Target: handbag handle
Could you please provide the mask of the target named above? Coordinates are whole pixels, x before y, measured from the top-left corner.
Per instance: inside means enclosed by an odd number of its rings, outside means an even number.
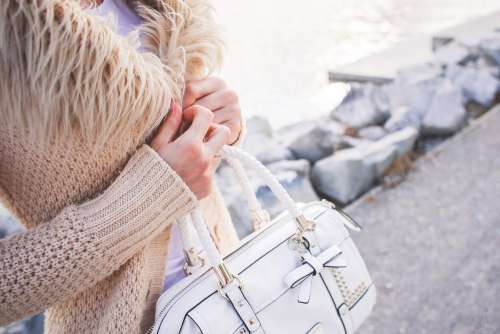
[[[233,171],[234,171],[236,178],[239,182],[250,211],[252,224],[254,231],[258,231],[265,227],[270,221],[270,215],[261,205],[246,174],[244,169],[239,160],[232,158],[226,158],[225,160]],[[188,274],[192,274],[195,270],[204,265],[204,259],[199,255],[200,251],[194,238],[197,237],[190,215],[180,218],[177,222],[181,237],[184,254],[186,259],[186,263],[183,270]]]
[[[258,171],[264,182],[271,190],[280,202],[284,204],[287,212],[296,220],[298,229],[296,237],[297,241],[303,243],[304,241],[302,234],[306,231],[311,230],[313,223],[309,221],[304,217],[294,201],[283,187],[268,169],[254,157],[242,150],[231,146],[224,146],[220,152],[221,158],[229,162],[232,167],[237,166],[233,161],[240,161],[248,165]],[[192,222],[194,228],[207,255],[208,260],[212,268],[216,273],[221,286],[225,286],[234,280],[235,276],[230,272],[224,263],[223,259],[210,235],[199,208],[196,208],[191,214],[179,221],[181,233],[184,242],[189,243],[193,241],[190,238],[188,225]],[[240,168],[239,174],[244,175],[244,169]],[[248,179],[246,179],[247,187],[249,184]]]

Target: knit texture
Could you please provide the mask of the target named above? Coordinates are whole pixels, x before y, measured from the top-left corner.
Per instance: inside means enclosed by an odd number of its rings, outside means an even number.
[[[154,305],[163,283],[169,236],[169,225],[194,208],[197,200],[175,172],[145,143],[168,110],[170,100],[182,91],[183,77],[209,72],[218,61],[218,41],[209,17],[201,15],[208,8],[203,0],[180,1],[166,0],[156,9],[141,8],[145,17],[150,53],[140,55],[127,40],[118,37],[109,27],[82,12],[74,0],[2,0],[0,6],[0,125],[0,199],[27,228],[25,232],[0,241],[0,325],[46,310],[46,333],[141,333],[152,324]],[[211,234],[223,252],[236,247],[238,240],[218,192],[200,202]]]

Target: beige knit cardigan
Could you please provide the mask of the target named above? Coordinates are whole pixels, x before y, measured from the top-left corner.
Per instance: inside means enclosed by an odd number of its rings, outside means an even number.
[[[46,310],[46,333],[141,333],[152,324],[154,305],[163,283],[171,222],[194,209],[196,199],[184,183],[156,153],[145,144],[168,110],[171,99],[181,99],[184,79],[207,75],[220,61],[220,45],[209,7],[201,0],[156,0],[153,7],[137,7],[145,21],[143,28],[149,52],[138,54],[133,40],[120,37],[99,19],[86,15],[75,0],[1,0],[0,9],[0,199],[27,228],[25,232],[0,241],[0,325]],[[201,205],[213,237],[223,254],[236,246],[238,239],[218,193],[214,191]]]

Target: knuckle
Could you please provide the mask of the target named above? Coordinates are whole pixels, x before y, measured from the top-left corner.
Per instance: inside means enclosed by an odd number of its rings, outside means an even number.
[[[213,176],[212,173],[204,173],[201,178],[201,182],[203,186],[203,188],[210,188],[210,187],[212,183]]]
[[[192,82],[187,82],[185,88],[185,95],[188,96],[195,96],[196,92],[196,85]]]
[[[212,77],[212,79],[216,85],[217,85],[224,88],[226,87],[226,83],[225,80],[219,77]]]
[[[200,144],[195,141],[189,141],[184,144],[183,150],[185,155],[186,155],[187,159],[197,159],[201,156],[202,152],[202,148]]]
[[[224,92],[224,96],[227,101],[232,102],[238,102],[238,94],[232,89],[228,89]]]
[[[209,167],[210,166],[210,162],[207,158],[203,157],[202,157],[198,160],[197,165],[197,166],[201,173],[206,173],[206,171]],[[206,174],[202,174],[204,175]]]
[[[198,114],[206,119],[210,122],[212,122],[214,117],[213,112],[206,108],[202,106],[196,106],[198,107],[197,112]]]
[[[226,126],[221,126],[221,129],[220,130],[225,139],[228,140],[231,134],[231,130]]]

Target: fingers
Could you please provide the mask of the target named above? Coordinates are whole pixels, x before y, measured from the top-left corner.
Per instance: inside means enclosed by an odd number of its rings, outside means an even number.
[[[214,155],[218,153],[223,146],[229,143],[230,137],[230,132],[229,128],[223,125],[214,124],[211,130],[210,135],[206,143],[206,147],[210,155]]]
[[[214,111],[214,122],[220,124],[224,123],[225,122],[234,120],[238,122],[241,122],[241,111],[239,107],[239,105],[229,105],[225,106],[221,109]]]
[[[180,107],[178,103],[172,102],[170,111],[167,117],[161,124],[159,128],[157,133],[151,142],[152,146],[158,146],[162,143],[167,143],[173,141],[180,127],[182,120],[182,112]]]
[[[196,105],[186,108],[183,113],[184,119],[188,121],[193,120],[190,126],[182,136],[191,137],[197,140],[203,140],[207,134],[208,130],[209,130],[214,118],[213,113],[209,110],[203,107]]]
[[[193,105],[195,102],[197,100],[216,91],[224,89],[226,86],[225,82],[221,79],[216,77],[210,77],[201,80],[189,81],[186,85],[186,87],[183,99],[183,108],[185,108]]]
[[[196,101],[196,104],[202,106],[215,112],[222,108],[226,106],[234,105],[239,106],[238,95],[234,90],[228,89],[222,89],[205,96],[200,99]]]
[[[214,157],[210,162],[208,167],[193,183],[194,192],[197,194],[198,199],[206,198],[212,191],[213,186],[214,182],[214,175],[216,170],[220,163],[220,158]]]

